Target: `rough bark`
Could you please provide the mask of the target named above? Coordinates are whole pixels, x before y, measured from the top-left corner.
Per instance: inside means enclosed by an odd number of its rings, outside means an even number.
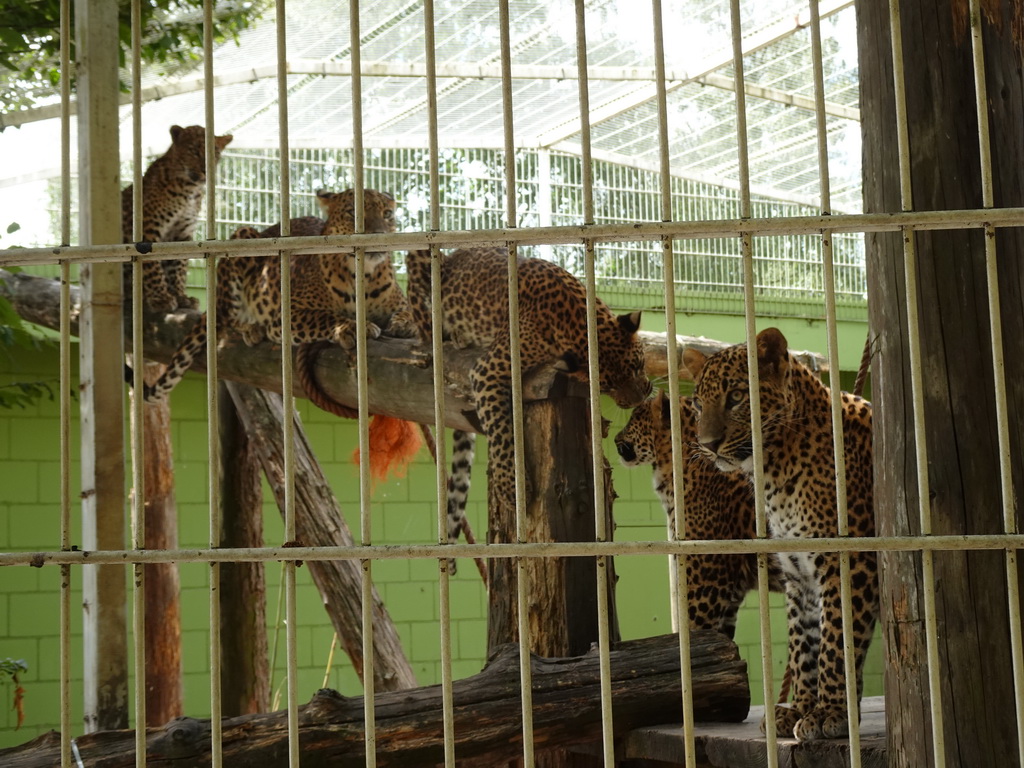
[[[992,342],[988,316],[984,234],[979,230],[916,233],[921,344],[927,450],[928,504],[935,534],[999,533],[1003,530],[995,411]],[[953,765],[1017,765],[1018,759],[1008,623],[1022,618],[1008,607],[1005,557],[997,552],[939,552],[934,560],[946,764]],[[980,167],[967,0],[905,0],[901,5],[913,201],[915,210],[950,210],[982,207]],[[879,339],[874,378],[876,511],[880,536],[920,534],[906,306],[903,244],[899,236],[867,235],[871,325]],[[887,657],[885,682],[890,766],[933,765],[923,597],[926,587],[918,553],[883,553],[880,564],[883,618]],[[982,20],[996,206],[1024,206],[1024,85],[1020,71],[1019,4],[983,2]],[[865,212],[889,212],[901,210],[888,12],[885,3],[858,3]],[[996,236],[1014,486],[1024,487],[1024,235],[1020,229],[1000,229]]]
[[[182,654],[181,649],[180,582],[177,563],[159,563],[144,566],[146,653],[146,720],[148,726],[157,726],[183,714]],[[164,402],[144,405],[143,417],[145,514],[145,548],[150,549],[178,549],[177,512],[174,488],[174,472],[170,422],[171,416],[169,403]],[[146,381],[155,381],[164,369],[163,365],[146,363],[144,374]]]
[[[526,541],[595,541],[594,488],[590,452],[590,418],[585,386],[563,379],[573,394],[524,405],[524,424],[528,426],[524,438],[526,481],[528,490],[525,517]],[[530,585],[530,613],[528,617],[531,650],[543,656],[581,655],[598,637],[595,558],[528,558],[525,569]],[[518,640],[516,560],[506,558],[489,559],[488,647],[492,649]],[[516,532],[513,503],[502,503],[489,497],[489,542],[515,542]],[[610,505],[602,505],[609,532],[612,527]],[[612,620],[612,634],[617,637],[617,627]],[[614,605],[613,594],[609,594],[610,603]]]
[[[295,505],[296,539],[302,545],[351,546],[354,542],[340,509],[305,436],[297,413],[293,415],[295,430]],[[361,678],[363,673],[361,584],[362,566],[353,560],[334,561],[312,561],[306,564],[323,600],[341,643]],[[277,500],[279,509],[284,510],[283,411],[281,396],[230,381],[228,390]],[[416,687],[416,680],[412,668],[405,656],[397,630],[375,589],[373,595],[373,672],[376,691],[392,691]]]
[[[434,423],[433,377],[426,348],[412,340],[387,339],[368,342],[369,410],[429,425]],[[238,339],[229,336],[221,341],[218,363],[221,379],[249,384],[266,390],[280,392],[280,350],[268,342],[248,348]],[[0,270],[0,294],[10,299],[19,316],[49,328],[59,328],[59,284],[54,280]],[[477,358],[477,350],[461,350],[445,345],[445,419],[447,426],[475,432],[478,426],[469,397],[469,370]],[[145,358],[167,364],[199,313],[190,309],[167,314],[147,314],[145,326]],[[316,377],[327,394],[344,405],[356,406],[356,382],[353,356],[340,347],[328,347],[316,362]],[[657,379],[667,376],[667,341],[664,333],[641,332],[646,348],[648,373]],[[525,401],[546,400],[554,383],[554,370],[541,370],[524,381]],[[678,345],[692,346],[710,355],[726,344],[699,337],[677,336]],[[818,371],[826,369],[824,358],[813,353],[797,353],[801,361]],[[193,369],[205,373],[205,358],[200,356]],[[72,333],[77,333],[77,309],[72,314]],[[72,303],[77,306],[77,288],[72,287]],[[689,379],[689,374],[681,366],[679,376]],[[300,389],[295,389],[295,397],[306,397]],[[130,322],[125,331],[130,334]]]
[[[518,648],[505,646],[481,674],[454,682],[454,722],[456,758],[460,766],[494,766],[521,753]],[[595,651],[574,659],[531,659],[535,738],[539,747],[569,746],[599,738],[601,727],[599,659]],[[616,734],[641,726],[680,719],[681,707],[678,637],[670,635],[623,643],[611,651],[611,672]],[[381,766],[427,766],[443,763],[441,690],[438,685],[418,689],[376,695],[376,765]],[[298,713],[303,766],[340,768],[365,765],[362,697],[345,698],[330,690],[321,690]],[[732,642],[716,632],[695,632],[691,637],[696,715],[699,720],[742,721],[750,707],[745,665]],[[285,711],[223,720],[224,765],[266,768],[287,765],[287,720]],[[147,738],[148,765],[195,768],[210,765],[210,721],[182,718],[150,733]],[[81,737],[75,742],[84,763],[109,768],[127,768],[135,764],[133,731],[113,731]],[[0,763],[9,768],[37,768],[59,764],[59,737],[52,733],[21,746],[0,751]]]
[[[221,669],[222,711],[226,717],[267,711],[270,707],[270,683],[266,615],[265,565],[261,562],[243,563],[220,564],[221,634],[222,663]],[[225,386],[221,384],[220,415],[222,529],[221,546],[228,548],[248,548],[263,546],[263,502],[259,460]]]

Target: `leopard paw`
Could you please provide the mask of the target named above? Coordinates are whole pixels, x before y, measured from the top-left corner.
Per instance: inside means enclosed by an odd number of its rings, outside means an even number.
[[[198,309],[199,305],[198,299],[194,297],[186,295],[178,296],[177,303],[177,308],[190,309]]]
[[[397,338],[416,338],[419,334],[419,330],[410,313],[406,312],[399,312],[392,316],[387,328],[387,336]]]
[[[172,312],[178,308],[178,300],[168,293],[162,292],[153,292],[144,296],[144,304],[150,311]]]
[[[792,738],[794,735],[794,729],[801,718],[801,712],[792,706],[779,704],[775,706],[775,722],[776,734],[778,738]],[[764,717],[760,725],[762,734],[766,732],[766,723]]]
[[[793,732],[798,741],[811,741],[825,739],[841,738],[848,735],[848,722],[846,710],[833,706],[818,706],[797,722]]]

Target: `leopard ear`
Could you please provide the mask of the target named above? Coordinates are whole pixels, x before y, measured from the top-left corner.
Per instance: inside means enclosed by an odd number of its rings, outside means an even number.
[[[321,208],[326,211],[329,207],[331,202],[334,198],[335,194],[326,190],[322,189],[316,191],[318,202]]]
[[[215,136],[215,147],[218,152],[222,151],[233,139],[233,134],[227,134],[220,136]]]
[[[627,334],[634,334],[639,330],[641,318],[641,311],[638,310],[627,314],[619,315],[617,319],[620,326]]]
[[[705,355],[697,349],[691,348],[685,348],[683,356],[683,362],[685,367],[690,373],[693,379],[696,380],[701,372],[707,359]]]
[[[178,139],[181,134],[185,129],[179,125],[172,125],[170,129],[170,134],[172,138],[172,143],[176,143]]]
[[[780,377],[788,369],[788,342],[780,330],[776,328],[769,328],[760,332],[757,337],[757,348],[759,368],[764,375],[776,377]]]

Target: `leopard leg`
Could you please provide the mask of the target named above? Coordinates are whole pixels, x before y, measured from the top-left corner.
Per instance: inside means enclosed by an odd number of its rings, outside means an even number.
[[[800,741],[843,737],[849,734],[849,721],[846,694],[846,676],[844,658],[842,613],[838,554],[819,555],[821,587],[821,639],[818,657],[818,705],[796,725],[795,734]],[[862,685],[863,663],[871,637],[877,612],[874,601],[866,602],[867,589],[852,601],[853,640],[857,681],[857,702],[853,705],[859,708]],[[873,597],[875,590],[875,555],[871,553],[851,553],[851,585],[867,583]]]
[[[167,261],[159,262],[164,271],[165,282],[168,292],[173,296],[176,303],[176,308],[197,308],[199,303],[197,299],[188,295],[187,286],[188,260],[184,259]]]
[[[776,705],[775,710],[776,734],[782,738],[794,737],[794,729],[803,716],[813,710],[817,702],[818,676],[817,662],[820,631],[820,605],[816,580],[800,576],[800,567],[795,565],[787,571],[786,592],[788,639],[788,653],[787,666],[792,676],[793,702],[792,706]],[[801,555],[791,555],[795,562]]]
[[[178,308],[177,297],[172,293],[167,284],[164,269],[161,263],[149,261],[143,263],[143,299],[145,306],[154,311],[172,311]]]

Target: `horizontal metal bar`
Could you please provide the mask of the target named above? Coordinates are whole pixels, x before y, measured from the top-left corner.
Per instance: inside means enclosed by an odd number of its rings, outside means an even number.
[[[344,235],[152,244],[152,253],[144,256],[143,261],[178,258],[212,252],[234,256],[271,255],[283,250],[293,254],[351,251],[355,248],[385,247],[390,250],[419,249],[431,246],[452,247],[504,244],[584,244],[586,240],[603,241],[623,241],[736,237],[744,235],[801,235],[844,232],[873,232],[898,231],[904,228],[927,230],[976,229],[1024,226],[1024,208],[1009,208],[867,214],[820,215],[796,217],[732,219],[712,221],[649,222],[498,229],[463,230],[382,234]],[[139,255],[133,244],[23,249],[0,252],[0,266],[55,263],[65,258],[73,262],[126,262]]]
[[[432,559],[488,557],[514,558],[518,557],[670,555],[688,555],[715,553],[813,552],[1011,550],[1024,549],[1024,534],[987,534],[983,535],[949,535],[918,537],[879,537],[665,541],[605,542],[548,542],[544,543],[389,545],[331,547],[288,547],[152,550],[56,551],[0,553],[0,566],[34,566],[69,564],[119,564],[175,562],[229,562],[353,560]]]

